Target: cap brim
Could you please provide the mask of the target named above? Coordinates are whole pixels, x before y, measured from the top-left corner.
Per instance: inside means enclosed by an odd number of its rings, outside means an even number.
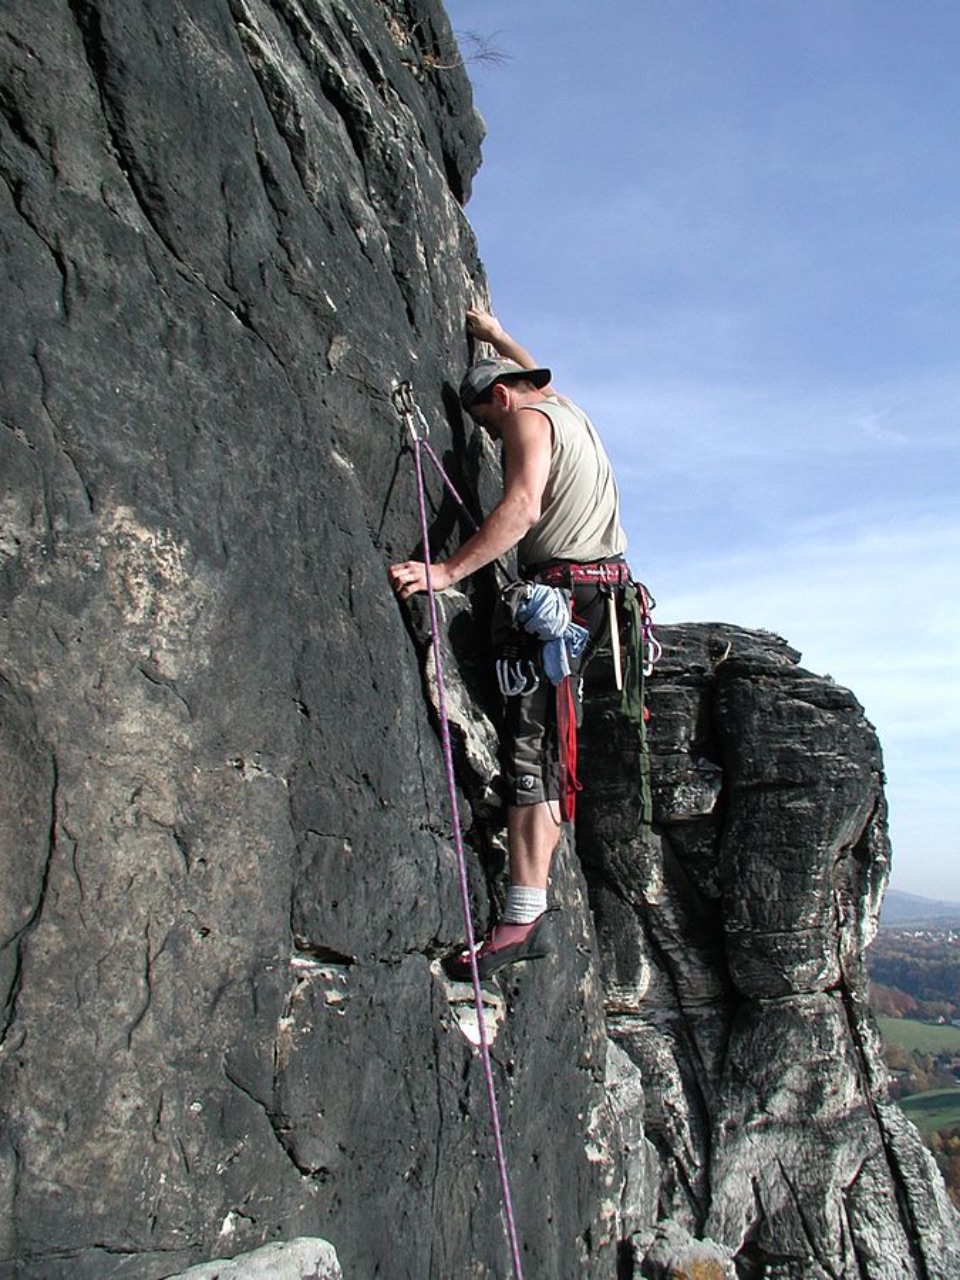
[[[461,392],[461,402],[466,410],[490,390],[492,386],[499,382],[510,383],[520,381],[531,381],[536,388],[541,389],[552,381],[552,373],[546,367],[499,374],[480,390],[471,390],[468,403]]]

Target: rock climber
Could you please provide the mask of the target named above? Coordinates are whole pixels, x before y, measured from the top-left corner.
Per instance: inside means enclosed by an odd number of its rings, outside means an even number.
[[[468,369],[460,388],[461,407],[503,447],[503,495],[479,528],[452,556],[429,567],[433,589],[440,592],[516,548],[519,574],[523,584],[543,584],[565,590],[572,603],[572,619],[586,646],[566,655],[571,678],[563,686],[572,702],[585,663],[610,634],[608,599],[631,578],[623,557],[628,542],[620,523],[619,494],[611,464],[593,424],[581,409],[555,391],[550,370],[542,367],[486,310],[470,309],[465,313],[468,333],[493,347],[498,357],[483,359]],[[527,632],[510,628],[514,641],[501,665],[501,689],[507,694],[501,740],[503,773],[506,786],[509,880],[504,911],[475,951],[479,976],[485,979],[505,965],[542,957],[550,952],[547,892],[551,862],[563,828],[565,788],[576,782],[566,774],[563,743],[565,711],[579,719],[579,704],[563,708],[556,687],[543,671],[541,645]],[[391,565],[388,576],[400,600],[427,589],[427,565],[417,560]],[[470,953],[465,949],[447,960],[447,972],[457,979],[470,980]],[[526,587],[514,588],[508,611],[514,621]]]

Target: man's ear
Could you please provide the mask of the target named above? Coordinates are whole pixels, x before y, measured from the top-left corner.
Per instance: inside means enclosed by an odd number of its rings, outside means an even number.
[[[502,382],[496,382],[492,389],[492,398],[494,403],[498,405],[501,409],[506,410],[510,407],[511,395],[508,385]]]

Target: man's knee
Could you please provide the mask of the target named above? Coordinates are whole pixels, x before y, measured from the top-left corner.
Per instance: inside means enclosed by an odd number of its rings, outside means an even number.
[[[531,771],[514,771],[508,763],[505,769],[506,793],[507,804],[519,808],[526,808],[549,802],[556,802],[559,798],[559,788],[558,781],[545,776],[542,769]]]

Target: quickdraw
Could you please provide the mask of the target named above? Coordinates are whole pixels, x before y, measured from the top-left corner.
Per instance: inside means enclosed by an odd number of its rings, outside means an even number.
[[[478,523],[470,512],[429,441],[430,428],[425,416],[416,401],[412,385],[408,379],[395,385],[392,391],[391,396],[395,410],[407,428],[416,456],[422,450],[430,459],[446,487],[458,505],[474,531],[478,529]]]
[[[656,601],[643,583],[636,583],[641,621],[641,633],[643,645],[643,674],[646,679],[652,675],[655,667],[662,656],[662,646],[654,634],[651,614],[656,605]]]
[[[414,443],[426,441],[430,433],[429,425],[416,401],[412,385],[408,379],[396,384],[390,394],[395,410],[404,422]]]

